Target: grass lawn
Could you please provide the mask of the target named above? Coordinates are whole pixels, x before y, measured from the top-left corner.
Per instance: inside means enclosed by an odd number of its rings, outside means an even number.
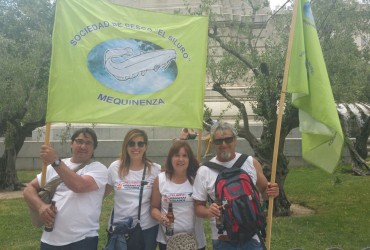
[[[339,247],[345,250],[359,250],[370,246],[369,228],[370,224],[370,177],[361,177],[350,175],[348,167],[339,167],[334,174],[329,174],[317,168],[294,168],[290,170],[285,185],[285,191],[291,203],[298,204],[313,209],[316,214],[307,216],[281,217],[273,218],[271,244],[271,250],[287,250],[295,248],[301,248],[307,250],[324,250],[330,247]],[[38,249],[42,229],[33,229],[28,216],[28,210],[23,199],[13,199],[11,200],[0,200],[0,249],[12,250],[33,249]],[[113,203],[111,194],[104,202],[101,221],[99,250],[105,244],[106,240],[105,230]],[[36,171],[18,171],[18,177],[23,182],[27,182],[35,176]],[[205,224],[208,242],[210,243],[210,230],[208,223]],[[206,248],[211,250],[211,244]]]

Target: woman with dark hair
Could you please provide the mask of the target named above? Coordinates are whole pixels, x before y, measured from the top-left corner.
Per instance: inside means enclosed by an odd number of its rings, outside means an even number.
[[[108,195],[114,188],[114,218],[113,222],[117,222],[127,217],[132,217],[135,225],[138,220],[138,215],[140,188],[145,168],[144,184],[141,206],[140,220],[140,224],[143,230],[145,245],[145,250],[155,250],[157,245],[156,240],[158,229],[158,222],[150,216],[150,199],[154,180],[161,171],[161,166],[149,160],[146,155],[148,143],[148,137],[145,131],[138,129],[131,129],[126,135],[123,142],[120,158],[112,163],[108,169],[108,182],[105,195]]]
[[[172,146],[169,151],[165,164],[165,172],[160,173],[154,182],[153,187],[151,201],[151,216],[161,223],[158,233],[157,239],[160,250],[164,250],[170,237],[165,235],[165,227],[170,222],[166,216],[169,202],[173,203],[173,211],[175,219],[174,226],[174,233],[187,233],[195,235],[198,249],[205,249],[206,242],[203,227],[203,221],[195,216],[192,195],[192,187],[199,164],[192,151],[188,143],[184,141],[177,141]]]

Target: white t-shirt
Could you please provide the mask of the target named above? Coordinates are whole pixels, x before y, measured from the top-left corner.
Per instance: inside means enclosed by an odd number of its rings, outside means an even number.
[[[56,202],[57,212],[54,225],[54,230],[50,233],[44,231],[41,238],[41,241],[50,245],[59,246],[65,245],[82,240],[88,237],[98,236],[100,213],[101,215],[102,202],[107,181],[107,168],[99,162],[93,162],[76,172],[81,175],[88,175],[93,177],[99,189],[90,192],[82,193],[76,193],[72,191],[62,182],[57,188],[53,198]],[[47,168],[46,178],[46,182],[57,176],[57,174],[53,167],[50,164]],[[70,158],[62,160],[71,170],[75,168],[80,164],[72,163]],[[37,178],[40,185],[41,182],[41,174],[37,174]]]
[[[137,171],[129,170],[129,173],[122,180],[119,176],[118,173],[120,162],[118,159],[112,163],[108,169],[108,184],[114,187],[114,222],[119,221],[126,217],[132,216],[134,221],[133,225],[137,223],[138,215],[140,186],[144,169]],[[145,179],[147,183],[143,189],[141,208],[140,222],[142,229],[148,229],[158,224],[159,223],[150,216],[150,200],[154,179],[157,177],[161,170],[161,166],[156,163],[152,163],[151,170],[149,176],[149,170],[147,167]]]
[[[215,182],[219,172],[206,166],[201,166],[198,170],[194,183],[193,188],[193,199],[201,201],[208,201],[208,194],[212,200],[215,200]],[[257,174],[253,164],[253,157],[249,156],[242,166],[241,168],[249,174],[254,184],[256,184],[257,178]],[[236,157],[230,161],[226,162],[221,162],[216,159],[216,156],[209,161],[217,163],[230,169],[233,165],[241,155],[240,153],[236,153]],[[210,223],[212,232],[212,239],[217,240],[218,236],[216,225],[214,216],[210,219]],[[254,238],[259,239],[255,234]],[[223,233],[226,234],[226,232]]]
[[[174,233],[180,233],[184,232],[189,233],[194,233],[197,241],[198,248],[202,248],[206,246],[206,240],[203,227],[203,221],[201,218],[195,217],[194,208],[194,202],[192,198],[193,188],[188,180],[182,184],[178,184],[174,183],[167,178],[165,173],[163,172],[159,174],[159,191],[161,194],[161,210],[162,214],[166,214],[167,212],[169,201],[173,202],[173,210],[175,219],[174,228]],[[163,244],[167,244],[169,237],[165,235],[165,227],[161,225],[158,232],[157,241]]]

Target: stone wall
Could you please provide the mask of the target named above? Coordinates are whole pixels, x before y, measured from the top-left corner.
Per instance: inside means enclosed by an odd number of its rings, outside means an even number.
[[[94,155],[97,160],[108,166],[112,161],[116,160],[120,152],[124,135],[133,127],[122,125],[95,125],[94,128],[98,138],[98,146]],[[163,165],[169,149],[173,142],[173,140],[179,136],[181,128],[138,126],[134,128],[144,129],[148,135],[149,141],[149,145],[147,153],[148,157],[153,161]],[[16,162],[16,167],[18,170],[25,169],[41,169],[42,163],[39,157],[39,151],[40,147],[44,142],[44,136],[45,126],[34,131],[31,137],[27,139],[18,155]],[[81,124],[75,124],[67,129],[66,124],[52,124],[50,135],[50,142],[57,151],[61,158],[70,157],[70,137],[74,130],[86,126],[91,127],[91,125]],[[301,141],[299,132],[296,128],[288,136],[285,143],[284,153],[290,160],[289,167],[308,165],[302,160],[301,153]],[[237,144],[236,151],[253,155],[251,148],[245,139],[239,138]],[[212,147],[208,158],[203,158],[208,143],[202,139],[200,150],[200,161],[205,161],[215,154]],[[251,131],[257,138],[261,135],[262,127],[258,124],[251,124]],[[198,137],[194,140],[187,140],[197,156],[198,153]],[[0,155],[4,150],[3,138],[0,138]],[[347,151],[344,154],[347,163],[349,158]]]
[[[25,169],[29,170],[34,169],[41,169],[42,163],[39,157],[39,152],[40,146],[44,143],[41,141],[38,142],[34,141],[26,141],[23,146],[17,158],[16,165],[16,169],[20,170]],[[122,144],[122,140],[99,140],[98,146],[94,155],[96,160],[100,161],[107,166],[113,161],[116,160],[120,152]],[[163,165],[169,149],[174,141],[170,139],[150,139],[147,154],[149,158],[153,161]],[[286,146],[284,150],[285,154],[289,157],[291,166],[302,166],[306,165],[301,158],[301,146],[300,139],[295,138],[287,139]],[[70,157],[70,146],[68,142],[51,141],[52,146],[56,149],[61,158]],[[236,151],[244,153],[253,154],[253,153],[248,143],[243,139],[238,139]],[[202,140],[200,154],[200,161],[204,161],[210,158],[203,158],[207,144]],[[198,151],[198,140],[188,140],[189,143],[196,155]],[[4,151],[3,144],[0,144],[0,152]],[[210,155],[214,156],[214,152],[211,145]]]

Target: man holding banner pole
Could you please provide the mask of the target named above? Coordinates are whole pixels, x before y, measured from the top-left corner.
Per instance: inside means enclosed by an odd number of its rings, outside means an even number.
[[[243,243],[231,241],[222,236],[217,233],[216,223],[214,218],[221,215],[218,205],[213,202],[207,207],[207,200],[215,200],[215,182],[219,172],[206,166],[201,166],[198,170],[194,183],[192,196],[195,201],[195,211],[197,215],[202,218],[211,218],[212,239],[213,249],[227,249],[262,250],[263,245],[258,236],[254,235],[251,239]],[[211,131],[211,137],[217,156],[211,159],[211,161],[230,169],[242,154],[235,152],[235,149],[237,141],[237,134],[234,128],[230,124],[223,122],[219,122],[212,126]],[[250,156],[248,157],[240,168],[243,170],[250,176],[254,184],[265,198],[271,197],[276,198],[279,194],[279,188],[277,183],[269,183],[263,173],[261,165],[257,160]]]
[[[42,222],[49,228],[53,228],[52,231],[44,231],[41,238],[40,250],[63,249],[90,250],[97,249],[98,239],[99,222],[105,188],[108,178],[107,168],[99,162],[92,162],[91,159],[98,143],[96,134],[91,128],[82,128],[75,131],[71,138],[71,146],[72,158],[60,159],[55,151],[50,145],[46,144],[42,145],[40,151],[40,157],[45,163],[49,164],[47,169],[46,182],[49,182],[58,177],[63,181],[56,186],[56,190],[52,198],[55,203],[56,210],[52,209],[50,205],[43,202],[37,193],[41,190],[41,173],[24,188],[24,197],[29,207],[37,212]]]

